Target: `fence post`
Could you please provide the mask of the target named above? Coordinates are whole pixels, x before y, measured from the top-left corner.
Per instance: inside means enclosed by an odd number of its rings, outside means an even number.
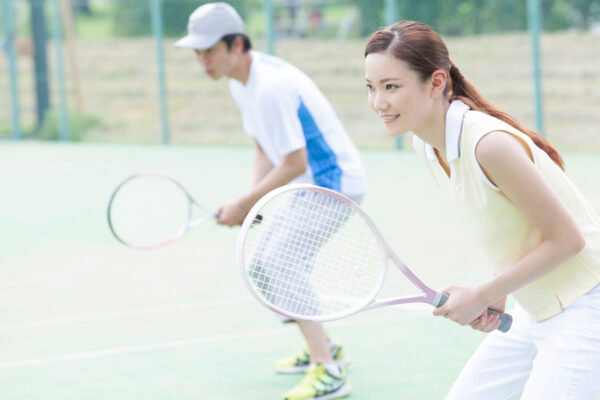
[[[56,59],[56,71],[59,100],[59,140],[64,141],[69,141],[70,137],[67,106],[68,108],[64,71],[62,45],[62,29],[61,14],[59,0],[52,0],[52,6],[53,16],[52,20],[53,28],[53,35],[55,43]]]
[[[167,101],[163,49],[163,36],[162,23],[161,0],[150,0],[153,36],[154,36],[156,45],[156,61],[158,69],[159,101],[159,107],[161,119],[162,141],[163,144],[168,144],[170,140],[169,124],[168,119]]]
[[[533,72],[534,93],[536,129],[541,135],[544,132],[543,119],[542,84],[541,86],[541,65],[540,52],[539,37],[541,26],[540,0],[527,0],[528,27],[531,39]]]
[[[397,4],[397,0],[385,0],[385,23],[387,27],[393,24],[398,21],[399,16]],[[395,138],[395,147],[398,151],[403,149],[403,136]]]
[[[8,59],[10,90],[12,113],[11,123],[12,127],[12,138],[17,140],[22,138],[22,135],[20,125],[20,115],[18,91],[18,78],[16,64],[16,57],[14,45],[15,31],[14,24],[14,12],[12,2],[12,0],[2,0],[2,4],[4,12],[3,17],[4,32],[5,42],[3,47],[6,52]]]
[[[36,122],[35,133],[38,134],[44,123],[48,109],[50,108],[50,98],[47,53],[47,48],[48,34],[46,26],[45,8],[46,0],[29,0],[30,8],[30,19],[31,35],[33,42],[33,54],[35,87],[34,88],[36,100]]]
[[[272,0],[263,0],[263,9],[266,22],[266,28],[265,37],[268,54],[274,54],[274,15],[273,4]]]
[[[395,0],[385,0],[385,24],[388,26],[394,24],[398,19],[398,12],[397,1]]]

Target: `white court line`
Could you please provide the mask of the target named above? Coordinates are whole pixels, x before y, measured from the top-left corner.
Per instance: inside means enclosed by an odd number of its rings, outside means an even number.
[[[34,321],[3,324],[0,325],[0,331],[9,331],[20,330],[72,323],[96,321],[98,320],[119,318],[168,312],[190,309],[212,307],[226,305],[245,303],[250,303],[252,300],[251,296],[245,296],[226,299],[201,302],[183,303],[171,305],[138,308],[111,312],[103,312],[56,318]]]
[[[256,337],[276,336],[289,333],[289,329],[285,328],[255,331],[250,331],[236,334],[222,335],[156,343],[147,345],[119,347],[80,353],[69,354],[60,356],[26,360],[11,362],[0,364],[0,370],[65,362],[86,359],[93,359],[126,354],[146,352],[170,348],[175,348],[227,341],[245,339]],[[389,315],[383,315],[361,318],[353,318],[345,320],[335,321],[327,324],[334,326],[347,326],[369,324],[377,323],[394,319],[405,316],[406,312],[396,312],[385,313]],[[416,311],[416,307],[408,307],[412,315]]]
[[[133,353],[145,352],[162,349],[183,347],[216,342],[261,336],[275,335],[282,333],[284,329],[249,332],[241,334],[224,335],[202,338],[163,342],[148,345],[138,346],[131,346],[107,349],[66,355],[54,357],[36,359],[5,363],[0,365],[0,370],[27,366],[31,366],[45,364],[51,364],[59,362],[98,358]]]

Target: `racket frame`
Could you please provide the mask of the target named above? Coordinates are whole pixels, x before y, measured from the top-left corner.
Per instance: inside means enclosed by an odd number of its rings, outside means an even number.
[[[310,184],[289,184],[273,190],[261,198],[251,209],[242,224],[236,248],[238,269],[244,283],[255,298],[260,302],[272,310],[293,319],[306,320],[320,322],[335,320],[363,311],[391,305],[420,302],[430,304],[437,307],[443,304],[448,297],[445,293],[435,291],[426,285],[401,261],[388,244],[372,220],[360,206],[345,196],[333,190]],[[276,197],[290,191],[300,191],[302,190],[320,192],[332,197],[352,207],[365,221],[375,237],[383,256],[382,261],[380,277],[373,289],[361,302],[352,307],[337,313],[320,316],[306,316],[290,312],[270,303],[258,293],[257,288],[253,285],[248,276],[245,255],[245,247],[246,237],[262,207]],[[388,269],[388,262],[391,258],[403,274],[422,292],[418,295],[392,298],[377,300],[375,298],[381,290],[384,284]],[[268,214],[263,217],[268,218]]]
[[[138,249],[153,249],[165,246],[175,241],[180,238],[191,228],[199,225],[211,220],[214,220],[217,216],[210,213],[206,208],[199,204],[179,181],[168,175],[160,172],[148,171],[144,171],[132,175],[126,178],[120,183],[117,186],[111,195],[107,209],[107,221],[112,234],[118,241],[128,247]],[[179,188],[185,195],[188,201],[188,208],[185,222],[177,232],[172,236],[164,240],[157,243],[145,245],[135,244],[131,243],[119,236],[114,227],[112,222],[111,213],[113,202],[122,187],[133,180],[146,177],[156,177],[165,179],[169,181]],[[208,215],[194,220],[192,219],[194,206],[198,208]]]

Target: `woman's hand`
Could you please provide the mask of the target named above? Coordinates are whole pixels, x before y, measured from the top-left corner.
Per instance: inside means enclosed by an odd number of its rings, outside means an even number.
[[[469,324],[473,329],[488,333],[493,331],[497,329],[500,324],[500,320],[499,315],[495,314],[489,314],[487,310],[479,316],[479,317]],[[506,297],[493,304],[488,307],[490,309],[502,313],[505,311]]]
[[[433,311],[433,315],[438,316],[443,316],[461,325],[474,325],[479,328],[489,329],[490,325],[499,321],[494,322],[494,318],[497,320],[497,316],[493,316],[490,320],[487,315],[487,311],[488,305],[484,299],[484,297],[476,287],[458,287],[452,286],[443,290],[449,294],[448,300],[444,304]],[[480,319],[479,323],[475,322]]]

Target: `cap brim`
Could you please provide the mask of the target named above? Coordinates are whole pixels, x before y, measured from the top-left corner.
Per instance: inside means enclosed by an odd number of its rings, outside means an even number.
[[[219,39],[210,38],[192,35],[188,35],[175,42],[174,47],[195,49],[198,50],[203,50],[211,47],[218,42]]]

